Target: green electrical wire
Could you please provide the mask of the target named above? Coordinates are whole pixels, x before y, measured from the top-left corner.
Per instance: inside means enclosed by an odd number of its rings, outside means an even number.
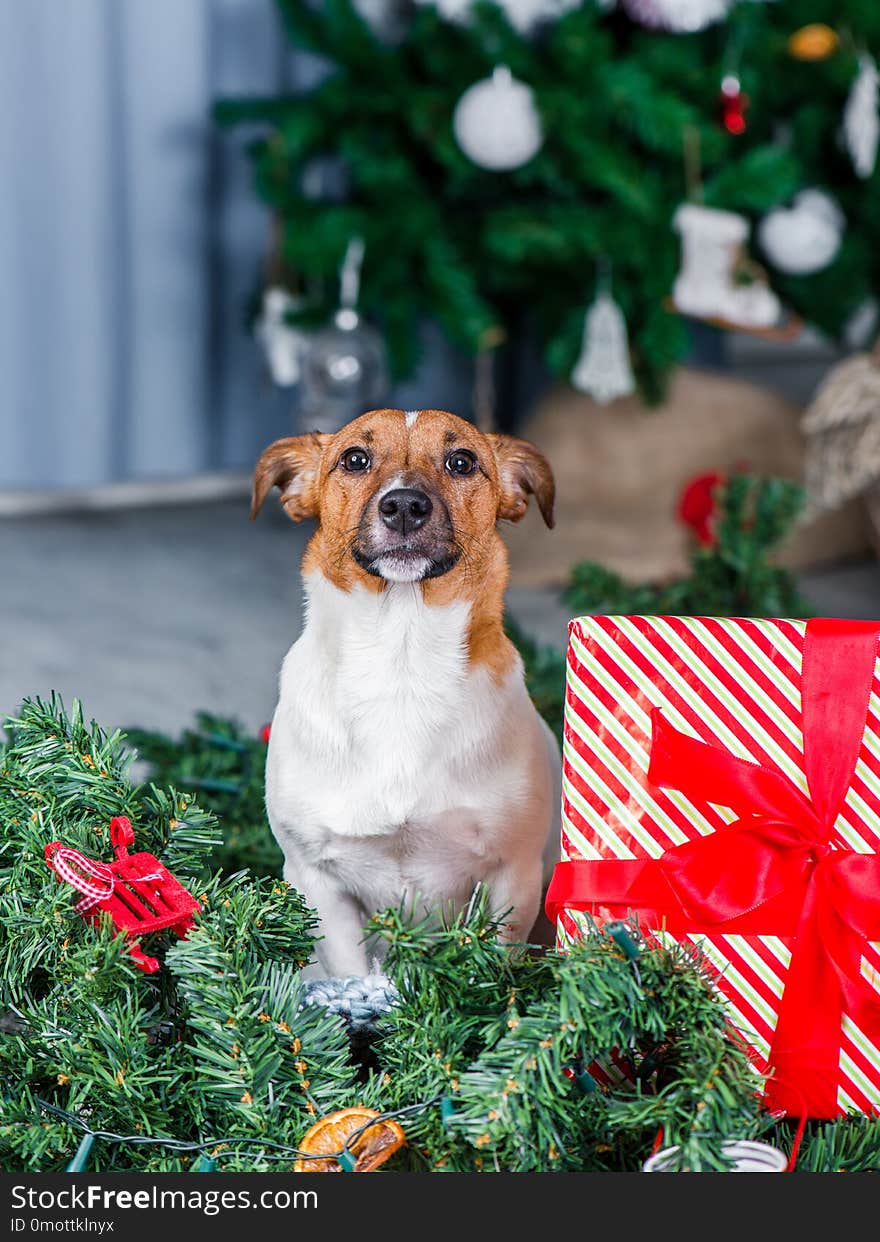
[[[215,1151],[211,1156],[205,1155],[210,1149],[235,1148],[239,1150],[244,1147],[249,1155],[253,1152],[277,1154],[278,1159],[322,1160],[335,1157],[345,1171],[354,1171],[357,1158],[352,1149],[360,1137],[383,1122],[393,1120],[442,1105],[440,1096],[380,1114],[366,1122],[348,1136],[342,1148],[334,1152],[309,1153],[298,1148],[268,1140],[228,1137],[206,1139],[195,1142],[176,1139],[172,1137],[154,1137],[141,1134],[125,1135],[105,1130],[92,1130],[80,1117],[37,1097],[36,1103],[48,1113],[82,1130],[84,1134],[74,1157],[66,1167],[66,1172],[80,1172],[84,1170],[95,1142],[99,1140],[104,1142],[158,1147],[177,1152],[197,1151],[203,1154],[190,1172],[213,1172],[223,1151]]]

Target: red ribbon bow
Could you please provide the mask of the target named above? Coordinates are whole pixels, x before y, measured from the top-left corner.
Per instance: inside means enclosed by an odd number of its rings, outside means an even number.
[[[654,709],[649,782],[736,811],[740,818],[722,830],[669,849],[661,858],[559,863],[547,896],[547,915],[555,919],[562,908],[589,909],[598,905],[649,912],[672,933],[695,932],[794,937],[794,945],[769,1057],[773,1074],[765,1090],[768,1106],[782,1112],[828,1118],[839,1115],[837,1100],[842,1018],[844,1011],[871,1041],[880,1045],[880,996],[860,971],[865,940],[880,940],[880,855],[856,853],[832,843],[834,824],[850,786],[864,733],[880,634],[880,623],[811,620],[805,630],[802,682],[804,763],[809,799],[778,769],[744,760],[678,731]]]
[[[45,847],[44,854],[47,864],[60,878],[84,896],[74,907],[77,913],[85,916],[102,902],[112,897],[116,889],[118,878],[112,865],[87,857],[76,849],[53,842]],[[129,818],[122,816],[110,819],[110,835],[117,857],[117,863],[129,863],[128,846],[134,843],[134,833]],[[166,874],[157,861],[157,869],[149,873],[126,876],[126,883],[145,883],[162,879]]]
[[[115,877],[110,866],[89,858],[73,848],[63,846],[56,841],[45,848],[45,860],[61,879],[85,896],[74,906],[78,914],[86,914],[99,903],[113,894],[115,886]]]

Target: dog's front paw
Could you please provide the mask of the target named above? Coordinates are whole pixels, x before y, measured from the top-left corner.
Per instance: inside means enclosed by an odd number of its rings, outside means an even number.
[[[329,1012],[342,1015],[354,1030],[370,1027],[398,1003],[399,993],[389,977],[379,972],[365,976],[331,977],[306,983],[304,990],[304,1005],[320,1005]]]

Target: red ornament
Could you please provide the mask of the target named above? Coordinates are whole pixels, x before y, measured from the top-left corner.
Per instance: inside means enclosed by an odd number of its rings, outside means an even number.
[[[712,546],[716,540],[717,506],[715,496],[715,492],[719,484],[723,482],[723,476],[715,471],[695,477],[685,485],[680,497],[678,508],[678,518],[695,532],[698,542],[704,546]]]
[[[266,723],[261,729],[259,735],[260,739],[264,744],[268,744],[271,732],[271,724]]]
[[[59,842],[52,842],[45,847],[46,864],[61,878],[84,895],[74,909],[93,924],[98,922],[102,911],[109,914],[115,927],[131,940],[128,951],[139,968],[146,973],[154,973],[160,969],[159,960],[144,954],[138,941],[138,937],[168,928],[184,939],[200,905],[170,872],[152,855],[145,852],[129,856],[127,846],[134,844],[134,831],[128,817],[120,816],[110,820],[110,836],[117,858],[110,865],[91,859]]]
[[[740,135],[746,132],[747,124],[745,114],[750,102],[749,97],[742,91],[739,78],[733,74],[728,74],[722,79],[720,99],[721,122],[726,131],[734,135]]]

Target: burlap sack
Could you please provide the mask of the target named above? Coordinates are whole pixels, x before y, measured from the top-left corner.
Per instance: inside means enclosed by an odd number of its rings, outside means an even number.
[[[803,480],[804,442],[799,426],[800,409],[776,393],[730,377],[683,368],[674,376],[666,403],[648,408],[635,396],[602,407],[567,386],[550,391],[520,432],[539,446],[551,463],[557,482],[557,526],[547,532],[533,506],[524,520],[504,532],[511,552],[512,581],[515,585],[539,586],[563,584],[573,563],[593,560],[633,581],[654,581],[686,573],[692,535],[674,516],[683,485],[697,474],[738,468]],[[870,527],[863,502],[855,501],[799,527],[780,554],[780,560],[798,569],[855,558],[872,550]]]

